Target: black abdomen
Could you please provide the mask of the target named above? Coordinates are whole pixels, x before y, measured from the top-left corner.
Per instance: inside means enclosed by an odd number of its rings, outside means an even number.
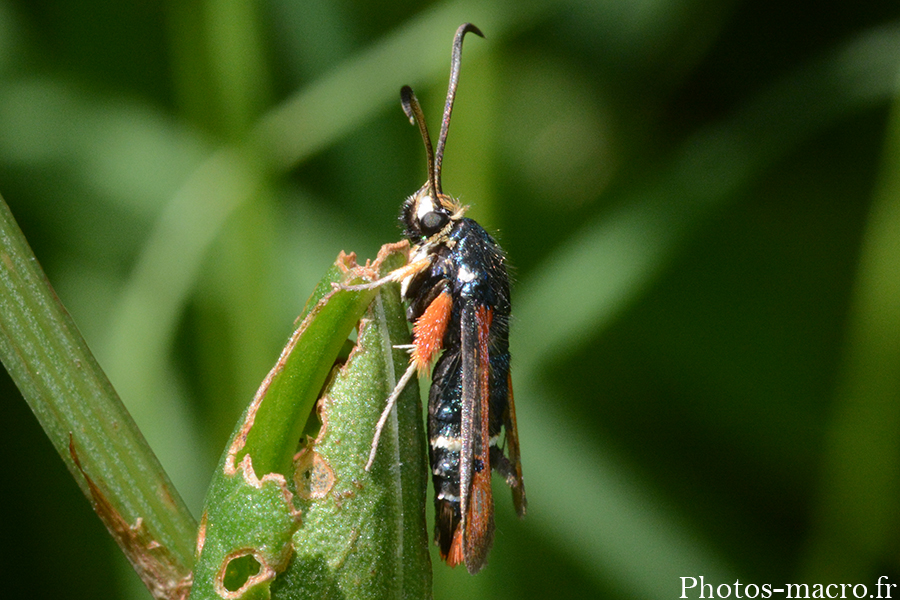
[[[433,373],[428,405],[428,424],[429,452],[435,496],[435,539],[443,556],[448,554],[454,533],[460,521],[460,482],[461,420],[461,375],[458,350],[451,352],[446,349],[436,364]]]

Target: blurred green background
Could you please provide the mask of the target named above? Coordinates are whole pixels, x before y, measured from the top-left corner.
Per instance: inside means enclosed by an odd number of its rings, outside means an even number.
[[[488,568],[475,578],[435,563],[435,598],[678,598],[683,577],[704,577],[707,583],[865,583],[871,594],[881,574],[899,584],[900,378],[900,8],[890,0],[838,3],[710,0],[422,2],[177,0],[136,2],[0,0],[0,189],[66,306],[195,515],[233,423],[277,357],[308,294],[341,249],[372,258],[381,244],[399,239],[398,206],[424,181],[424,150],[398,105],[399,86],[413,84],[435,131],[445,93],[453,31],[465,20],[480,26],[488,39],[468,38],[444,171],[444,189],[473,206],[469,214],[495,232],[514,264],[513,370],[530,515],[518,523],[498,482],[498,533]],[[35,598],[148,598],[4,373],[0,386],[4,419],[0,448],[6,467],[1,496],[5,589]]]

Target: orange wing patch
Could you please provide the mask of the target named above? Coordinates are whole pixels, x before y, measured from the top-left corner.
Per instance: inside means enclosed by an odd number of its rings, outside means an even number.
[[[449,292],[444,291],[431,302],[423,313],[416,321],[413,328],[414,347],[411,358],[421,376],[426,376],[432,363],[443,346],[443,340],[450,318],[453,300]]]

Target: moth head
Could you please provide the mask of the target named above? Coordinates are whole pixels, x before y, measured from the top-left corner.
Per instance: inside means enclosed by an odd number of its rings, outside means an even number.
[[[462,215],[462,208],[456,201],[446,194],[433,195],[430,185],[426,184],[417,192],[408,198],[403,205],[401,219],[404,229],[404,235],[414,243],[431,237],[441,232],[451,221],[458,220]]]

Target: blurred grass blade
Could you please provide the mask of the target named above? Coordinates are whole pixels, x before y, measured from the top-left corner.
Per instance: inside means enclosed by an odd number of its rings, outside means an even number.
[[[83,340],[70,316],[58,300],[4,201],[0,197],[0,357],[57,450],[78,483],[147,586],[157,598],[178,598],[185,590],[185,581],[189,581],[196,524]]]
[[[299,326],[237,426],[211,486],[201,524],[201,549],[191,598],[258,598],[277,591],[274,597],[349,598],[398,596],[423,597],[430,595],[430,573],[424,515],[426,474],[424,437],[416,387],[411,385],[393,420],[385,430],[379,460],[369,474],[363,469],[383,403],[408,359],[392,346],[408,342],[408,329],[395,285],[383,290],[335,291],[330,284],[375,278],[381,265],[385,272],[402,264],[402,254],[383,252],[372,268],[356,267],[350,258],[341,256],[314,292]],[[324,420],[316,444],[294,458],[305,424],[345,341],[368,307],[368,316],[362,321],[357,346],[328,388],[320,414]]]
[[[881,566],[879,559],[895,547],[900,528],[897,499],[900,494],[900,328],[900,99],[899,95],[893,106],[881,168],[881,180],[877,190],[864,236],[847,337],[846,353],[833,410],[821,481],[820,497],[805,565],[807,580],[851,581],[864,579]]]
[[[210,156],[191,176],[161,213],[121,294],[111,319],[110,330],[104,346],[97,353],[104,358],[104,366],[150,441],[160,440],[160,457],[180,483],[190,485],[200,476],[194,463],[199,463],[193,438],[198,433],[183,425],[190,422],[190,415],[167,388],[172,382],[166,378],[168,348],[175,333],[178,317],[198,279],[203,259],[221,228],[235,210],[261,189],[263,184],[259,168],[249,156],[227,146]],[[175,474],[176,469],[183,471],[180,480]]]
[[[540,506],[528,514],[528,525],[538,528],[562,552],[574,552],[585,571],[607,586],[611,585],[627,598],[674,598],[682,576],[704,575],[708,581],[733,581],[738,574],[664,499],[628,468],[628,462],[596,439],[596,435],[565,420],[568,413],[535,410],[535,406],[552,406],[559,401],[545,386],[532,384],[523,378],[516,395],[531,399],[528,404],[516,405],[518,425],[523,438],[535,439],[539,436],[554,440],[538,453],[527,454],[524,466],[530,506]],[[565,493],[559,493],[560,482],[565,482]]]
[[[900,27],[873,30],[773,86],[725,121],[698,133],[683,146],[657,180],[645,183],[621,197],[618,211],[590,223],[518,288],[516,319],[529,324],[527,339],[512,331],[516,381],[539,382],[539,367],[579,351],[650,285],[693,229],[730,200],[738,189],[817,130],[893,96],[900,62]],[[561,423],[552,411],[553,402],[536,400],[546,394],[530,382],[531,393],[519,387],[520,400],[517,408],[531,506],[554,505],[547,518],[535,517],[552,540],[586,531],[610,531],[610,535],[584,536],[582,545],[564,544],[599,581],[611,578],[635,597],[665,597],[677,573],[720,573],[722,582],[732,577],[707,548],[678,528],[661,526],[679,519],[662,511],[634,514],[633,505],[656,506],[655,495],[637,480],[612,474],[611,457],[576,423]],[[582,472],[574,464],[566,479],[587,487],[583,494],[558,494],[560,462],[564,456],[581,456],[590,469]],[[554,439],[553,453],[535,457],[528,454],[528,439]],[[586,497],[600,498],[606,510],[585,512],[577,501]],[[660,553],[637,552],[630,542],[636,539]],[[590,293],[560,297],[561,290],[588,289]],[[795,106],[806,107],[801,116],[790,108]]]
[[[497,39],[517,29],[525,28],[544,12],[549,12],[559,3],[528,1],[483,3],[471,0],[441,3],[409,20],[405,24],[272,110],[259,121],[249,139],[256,149],[269,157],[270,163],[279,171],[289,169],[340,138],[391,103],[396,103],[401,85],[417,85],[438,73],[445,74],[448,64],[447,45],[435,42],[435,32],[452,32],[463,22],[474,22],[492,39]],[[466,50],[468,56],[486,51],[474,44]],[[340,99],[340,111],[335,110],[336,98]]]
[[[656,274],[660,272],[679,243],[717,209],[726,205],[742,187],[817,131],[892,97],[897,87],[895,75],[900,64],[900,26],[872,30],[773,85],[725,120],[700,131],[686,141],[655,180],[639,184],[616,199],[619,208],[584,226],[581,232],[548,259],[519,289],[517,318],[529,323],[529,340],[537,342],[517,348],[516,367],[528,370],[547,359],[578,350],[587,335],[595,336],[649,285]],[[556,301],[560,289],[590,289],[593,293],[572,295],[565,303]],[[791,109],[797,105],[805,108],[801,114]]]

